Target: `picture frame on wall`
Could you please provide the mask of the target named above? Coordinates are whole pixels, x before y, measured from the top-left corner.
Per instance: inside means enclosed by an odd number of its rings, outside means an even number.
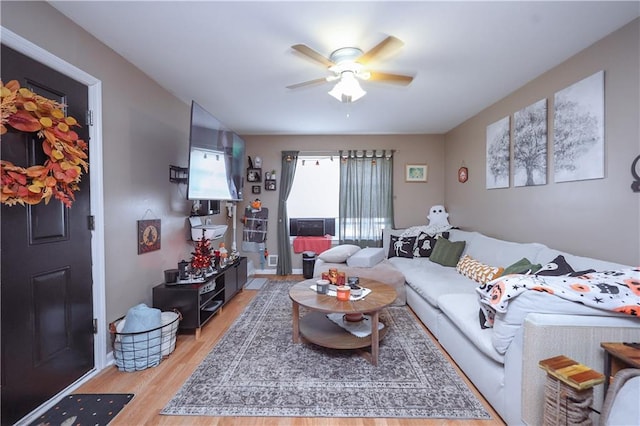
[[[460,183],[464,183],[467,182],[468,178],[468,168],[463,166],[459,168],[458,173],[458,180]]]
[[[252,185],[252,194],[260,194],[261,192],[261,186],[259,185]]]
[[[510,116],[507,116],[487,126],[486,131],[486,189],[508,188],[510,179]]]
[[[513,186],[517,187],[543,185],[547,183],[547,98],[538,101],[514,113],[513,119],[514,123],[513,138]]]
[[[274,191],[276,190],[276,180],[272,179],[268,179],[270,180],[265,180],[265,190]]]
[[[261,182],[262,180],[262,175],[261,168],[248,168],[247,171],[247,181],[250,182]]]
[[[426,164],[407,164],[405,168],[405,182],[427,182],[427,173],[428,169]]]
[[[137,220],[138,250],[138,255],[161,249],[161,219],[155,219],[151,220]]]
[[[555,93],[554,100],[553,158],[554,164],[554,183],[563,182],[596,179],[601,179],[605,177],[605,102],[604,72],[602,70]]]

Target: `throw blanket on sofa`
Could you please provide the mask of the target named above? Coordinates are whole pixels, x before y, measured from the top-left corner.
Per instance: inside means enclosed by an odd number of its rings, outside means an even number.
[[[475,289],[480,297],[480,303],[487,319],[491,319],[496,312],[505,313],[510,300],[527,291],[538,291],[595,308],[640,317],[640,268],[589,273],[578,277],[560,276],[510,275],[498,278]]]

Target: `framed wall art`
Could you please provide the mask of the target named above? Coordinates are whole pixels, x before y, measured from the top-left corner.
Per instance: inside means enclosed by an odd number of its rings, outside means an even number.
[[[507,116],[487,126],[486,131],[486,189],[506,188],[509,187],[510,169],[510,117]]]
[[[260,194],[261,192],[261,186],[259,185],[252,185],[252,194]]]
[[[276,180],[272,179],[268,179],[270,180],[265,180],[265,190],[274,191],[276,190]]]
[[[262,182],[262,175],[261,168],[248,168],[247,171],[247,181],[250,182]]]
[[[427,182],[427,164],[407,164],[405,170],[405,182]]]
[[[600,71],[556,93],[554,97],[554,120],[553,143],[554,182],[562,182],[604,178],[605,151],[604,146],[604,71]]]
[[[463,166],[464,167],[460,167],[458,171],[458,180],[460,183],[464,183],[467,182],[468,178],[468,168]]]
[[[513,156],[513,183],[514,187],[542,185],[547,184],[547,99],[542,99],[514,113]]]
[[[138,248],[138,254],[142,254],[153,251],[159,250],[161,247],[161,219],[153,219],[151,220],[137,220]]]

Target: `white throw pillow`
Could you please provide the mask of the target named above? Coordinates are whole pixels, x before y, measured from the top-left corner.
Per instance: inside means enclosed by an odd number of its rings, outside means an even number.
[[[347,266],[352,267],[371,268],[380,262],[384,259],[385,255],[383,248],[365,248],[360,250],[356,253],[347,259]]]
[[[333,263],[343,263],[352,255],[362,249],[359,246],[347,244],[342,244],[325,251],[318,255],[318,258],[326,262]]]

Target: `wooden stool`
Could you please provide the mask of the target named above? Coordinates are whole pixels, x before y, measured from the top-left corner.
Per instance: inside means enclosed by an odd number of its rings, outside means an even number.
[[[590,412],[590,407],[593,401],[593,387],[604,382],[604,375],[563,355],[539,361],[539,367],[547,372],[547,378],[545,386],[544,425],[591,425]]]

